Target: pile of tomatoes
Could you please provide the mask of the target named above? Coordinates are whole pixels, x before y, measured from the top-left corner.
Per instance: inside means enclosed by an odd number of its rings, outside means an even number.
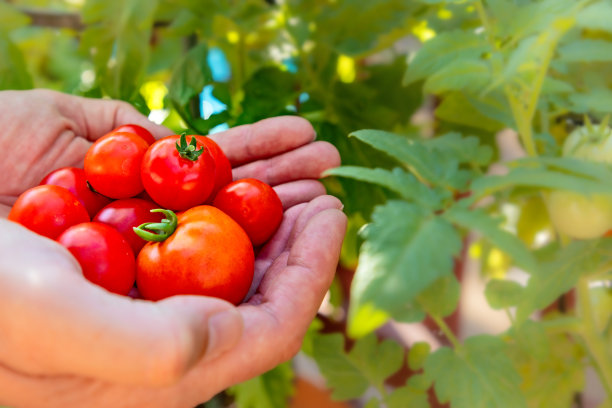
[[[268,184],[251,178],[232,181],[231,163],[218,145],[209,137],[197,135],[173,135],[157,140],[145,129],[136,125],[124,125],[98,139],[87,151],[83,168],[67,167],[52,171],[38,185],[21,194],[12,208],[8,218],[41,235],[55,240],[67,248],[80,264],[85,278],[114,293],[156,300],[179,294],[189,294],[219,297],[235,304],[240,303],[250,288],[254,271],[254,249],[270,239],[282,220],[283,210],[281,200]]]

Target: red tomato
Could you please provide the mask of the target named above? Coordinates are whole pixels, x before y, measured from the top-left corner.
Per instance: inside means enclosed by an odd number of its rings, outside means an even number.
[[[103,208],[94,216],[93,221],[104,223],[111,226],[120,232],[132,248],[134,254],[138,254],[141,248],[145,245],[146,241],[141,238],[134,233],[133,228],[147,222],[161,222],[163,216],[158,213],[152,213],[151,210],[158,208],[158,205],[150,201],[137,198],[131,198],[127,199],[122,199],[114,201]]]
[[[142,180],[145,189],[152,199],[162,207],[174,210],[184,210],[204,203],[209,196],[214,186],[215,164],[214,160],[206,147],[193,136],[188,145],[185,136],[172,135],[159,140],[149,147],[143,159],[141,172]]]
[[[124,132],[108,134],[97,140],[89,149],[85,157],[84,168],[87,178],[94,189],[104,195],[115,199],[132,197],[143,191],[143,187],[140,176],[140,169],[142,161],[149,144],[137,134]]]
[[[65,167],[53,171],[46,176],[40,183],[41,185],[48,184],[56,185],[68,189],[86,208],[91,218],[104,206],[111,202],[112,200],[94,191],[88,186],[84,169],[79,168],[69,167]]]
[[[149,300],[158,300],[175,295],[200,295],[217,297],[238,305],[246,295],[253,279],[254,267],[254,251],[247,235],[239,225],[223,212],[211,206],[201,205],[190,209],[176,216],[171,211],[163,210],[168,220],[163,223],[168,229],[159,228],[153,232],[163,230],[168,237],[161,242],[150,242],[143,247],[137,258],[137,286],[142,297]],[[141,227],[139,233],[143,232],[147,229],[146,225]]]
[[[232,217],[246,232],[254,245],[259,245],[267,241],[276,231],[282,220],[283,210],[281,200],[271,186],[256,179],[248,178],[235,181],[222,188],[213,201],[213,205]]]
[[[19,196],[8,215],[8,219],[19,223],[39,234],[55,240],[63,231],[72,226],[80,223],[90,221],[89,215],[85,207],[73,194],[63,187],[52,185],[40,185],[27,190]]]
[[[208,149],[215,162],[215,184],[208,201],[212,201],[212,200],[220,189],[226,185],[232,182],[232,169],[230,161],[216,142],[206,136],[196,136]]]
[[[96,222],[87,222],[70,227],[59,236],[57,241],[69,250],[79,263],[86,279],[106,289],[111,292],[123,295],[127,295],[133,287],[135,280],[135,258],[130,246],[120,233],[113,228],[105,224]]]
[[[154,136],[145,128],[135,124],[127,124],[118,127],[109,133],[123,132],[132,133],[136,134],[148,142],[149,145],[154,143],[156,140]]]

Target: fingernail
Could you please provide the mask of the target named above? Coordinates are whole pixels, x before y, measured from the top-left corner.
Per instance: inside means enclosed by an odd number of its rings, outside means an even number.
[[[217,357],[233,347],[239,340],[241,336],[243,327],[242,317],[236,308],[231,308],[215,314],[208,319],[208,343],[205,354],[204,359],[208,361]]]

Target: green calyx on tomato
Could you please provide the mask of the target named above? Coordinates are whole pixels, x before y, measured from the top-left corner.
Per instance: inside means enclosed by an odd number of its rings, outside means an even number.
[[[164,241],[173,234],[177,227],[177,216],[173,211],[165,209],[154,209],[150,212],[159,212],[164,214],[166,218],[162,219],[159,223],[148,222],[133,228],[134,231],[138,236],[147,241],[162,242]]]
[[[180,144],[176,141],[176,148],[178,152],[180,157],[192,161],[196,161],[204,151],[204,146],[197,150],[197,142],[196,138],[192,136],[191,140],[189,144],[187,142],[185,132],[180,137]]]
[[[566,139],[563,146],[563,156],[568,156],[585,159],[592,161],[610,162],[610,144],[612,141],[612,129],[608,126],[609,120],[609,114],[597,126],[593,125],[588,116],[584,117],[584,125],[574,130]]]

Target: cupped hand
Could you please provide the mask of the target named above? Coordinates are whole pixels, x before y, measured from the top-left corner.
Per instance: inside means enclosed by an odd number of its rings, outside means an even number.
[[[255,177],[274,185],[286,209],[281,226],[270,242],[260,251],[256,261],[256,284],[249,301],[237,307],[218,299],[195,296],[177,296],[158,302],[136,300],[111,294],[85,280],[75,259],[61,246],[4,219],[0,219],[0,333],[0,405],[24,407],[83,406],[152,407],[191,407],[210,398],[227,387],[262,373],[294,355],[333,278],[347,222],[338,199],[324,195],[324,187],[316,180],[324,170],[339,164],[338,153],[332,145],[315,141],[312,127],[304,120],[294,117],[281,117],[235,128],[214,136],[234,166],[234,178]],[[22,116],[33,123],[54,122],[58,113],[62,118],[51,128],[60,134],[45,130],[34,136],[28,132],[11,133],[13,138],[42,142],[46,148],[38,150],[29,165],[9,166],[0,159],[1,194],[7,202],[55,168],[64,165],[79,165],[90,142],[123,123],[140,123],[159,137],[169,134],[166,129],[153,125],[127,105],[113,101],[98,101],[61,95],[46,91],[33,91],[21,101],[21,110],[35,109],[29,113],[14,112],[11,121]],[[4,133],[0,137],[0,147],[16,143]],[[8,119],[0,109],[0,125]],[[103,117],[107,118],[104,127],[96,122]]]

